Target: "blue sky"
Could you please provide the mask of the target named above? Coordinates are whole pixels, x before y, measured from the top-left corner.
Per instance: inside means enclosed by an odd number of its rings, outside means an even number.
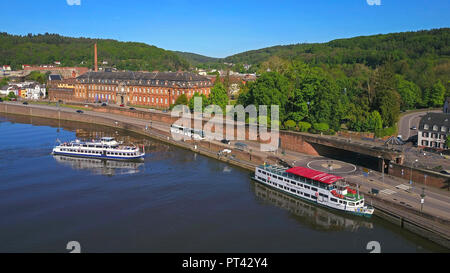
[[[0,26],[0,32],[24,35],[28,33],[56,33],[67,36],[116,39],[122,41],[136,41],[154,45],[166,49],[192,52],[214,57],[223,57],[249,50],[262,48],[275,45],[308,42],[324,42],[339,38],[386,33],[446,27],[450,27],[450,0],[278,0],[274,1],[262,0],[222,0],[218,1],[186,0],[64,0],[4,0],[2,4],[2,22]],[[381,2],[381,5],[369,5],[368,2]]]

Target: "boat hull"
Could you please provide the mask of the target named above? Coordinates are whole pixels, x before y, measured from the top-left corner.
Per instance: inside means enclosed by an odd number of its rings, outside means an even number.
[[[53,151],[52,154],[55,155],[59,155],[75,157],[86,158],[91,158],[107,160],[129,161],[140,161],[144,160],[145,154],[142,154],[138,156],[132,157],[117,157],[100,154],[89,155],[85,154],[69,153],[61,152],[57,151]]]

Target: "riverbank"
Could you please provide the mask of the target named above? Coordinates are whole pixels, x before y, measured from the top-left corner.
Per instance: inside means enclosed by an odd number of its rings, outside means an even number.
[[[66,111],[57,108],[51,109],[45,109],[17,104],[0,104],[0,112],[9,114],[35,116],[38,117],[90,123],[114,128],[118,128],[156,139],[160,141],[180,147],[246,169],[250,171],[254,171],[254,167],[265,162],[272,163],[278,163],[278,157],[271,155],[264,156],[262,152],[252,152],[234,150],[231,156],[219,156],[217,153],[228,146],[205,141],[197,141],[177,142],[172,139],[169,131],[165,131],[164,128],[148,125],[148,121],[144,120],[140,122],[131,118],[128,122],[107,117],[90,114],[88,111],[83,114],[79,114],[73,111]],[[367,200],[371,200],[377,211],[376,215],[382,218],[395,223],[404,228],[450,249],[450,239],[448,227],[450,224],[447,220],[424,213],[419,213],[403,207],[396,207],[385,200],[377,196],[370,196]]]

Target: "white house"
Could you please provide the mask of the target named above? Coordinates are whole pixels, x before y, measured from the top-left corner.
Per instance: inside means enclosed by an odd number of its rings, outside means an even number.
[[[36,83],[34,84],[32,84],[27,87],[27,97],[28,99],[37,100],[45,96],[45,94],[46,90],[45,85],[41,85]]]

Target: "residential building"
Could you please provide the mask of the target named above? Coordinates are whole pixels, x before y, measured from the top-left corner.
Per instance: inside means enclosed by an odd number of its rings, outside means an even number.
[[[418,147],[429,147],[437,149],[446,149],[449,148],[445,146],[445,142],[448,135],[450,135],[450,114],[442,113],[427,113],[420,121],[418,131]]]

